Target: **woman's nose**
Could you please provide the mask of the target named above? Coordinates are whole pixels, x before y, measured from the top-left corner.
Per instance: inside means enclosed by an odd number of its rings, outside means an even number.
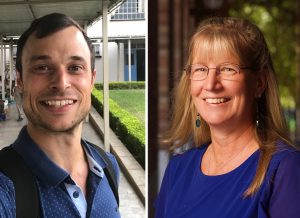
[[[210,68],[207,76],[205,80],[204,81],[205,84],[204,87],[206,90],[212,90],[218,88],[220,85],[220,80],[218,74],[217,69],[213,68]]]

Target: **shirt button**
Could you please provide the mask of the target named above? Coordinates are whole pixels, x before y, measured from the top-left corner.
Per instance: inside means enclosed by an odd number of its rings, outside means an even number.
[[[73,193],[73,197],[76,198],[80,197],[79,196],[79,192],[78,191],[74,191]]]

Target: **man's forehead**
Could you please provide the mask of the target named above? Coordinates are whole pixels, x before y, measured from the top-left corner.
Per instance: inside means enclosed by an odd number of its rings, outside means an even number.
[[[32,32],[28,38],[27,42],[28,41],[33,40],[45,40],[49,39],[65,34],[69,36],[69,37],[74,36],[85,39],[84,38],[84,36],[81,30],[77,27],[72,25],[72,26],[65,27],[61,29],[57,30],[46,35],[41,34],[36,31]],[[43,36],[40,36],[41,35]]]
[[[26,52],[30,56],[47,56],[49,51],[57,50],[59,49],[65,53],[67,53],[71,56],[81,56],[88,53],[90,54],[90,50],[88,45],[81,31],[76,27],[70,26],[72,27],[65,28],[61,30],[47,36],[40,38],[37,37],[35,33],[31,34],[25,44],[24,49],[24,55]]]

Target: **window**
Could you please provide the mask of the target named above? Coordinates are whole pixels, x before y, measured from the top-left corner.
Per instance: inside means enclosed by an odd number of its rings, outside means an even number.
[[[145,19],[144,6],[144,0],[126,0],[120,7],[119,9],[115,11],[115,14],[111,16],[111,20],[141,20]]]
[[[93,44],[94,47],[95,57],[101,57],[100,44]]]

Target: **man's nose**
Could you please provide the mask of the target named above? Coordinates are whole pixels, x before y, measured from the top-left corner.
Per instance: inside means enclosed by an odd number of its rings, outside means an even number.
[[[53,77],[51,79],[50,87],[51,89],[55,89],[61,91],[63,91],[71,86],[70,82],[70,78],[67,70],[61,67],[62,68],[55,69],[57,70],[53,73]]]

